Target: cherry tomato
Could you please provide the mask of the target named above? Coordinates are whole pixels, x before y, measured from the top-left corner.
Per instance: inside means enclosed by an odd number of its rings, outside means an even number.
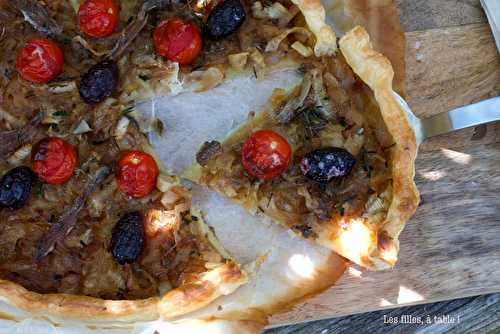
[[[266,130],[261,130],[253,133],[250,137],[244,144],[242,150],[242,164],[248,173],[260,179],[268,180],[278,176],[284,172],[288,167],[291,159],[292,151],[290,146],[286,139],[274,131]]]
[[[80,28],[83,32],[90,36],[99,38],[108,36],[113,33],[118,23],[119,17],[119,9],[113,0],[86,0],[80,7],[78,11],[78,16]]]
[[[202,41],[199,30],[194,24],[187,22],[180,18],[175,17],[162,21],[155,29],[153,35],[154,44],[158,54],[172,61],[177,62],[182,65],[187,65],[192,63],[200,53],[202,45]]]
[[[64,61],[62,51],[56,43],[46,38],[36,38],[28,41],[22,49],[18,52],[16,60],[16,67],[21,76],[26,80],[36,83],[46,83],[58,76],[62,71]]]
[[[33,170],[43,182],[51,184],[60,184],[64,183],[70,179],[74,173],[77,161],[77,153],[73,145],[60,138],[54,137],[48,137],[39,141],[33,148],[31,160]]]
[[[118,189],[127,195],[137,198],[143,197],[149,194],[155,188],[157,179],[159,172],[156,162],[152,156],[143,152],[135,150],[124,151],[118,162],[118,173],[117,175]]]

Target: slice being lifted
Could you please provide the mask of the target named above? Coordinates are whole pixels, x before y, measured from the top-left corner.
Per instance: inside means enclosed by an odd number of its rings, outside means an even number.
[[[344,257],[371,269],[383,269],[395,265],[399,248],[398,236],[417,207],[418,195],[413,179],[416,153],[416,141],[405,115],[393,97],[392,88],[393,70],[388,60],[372,49],[367,31],[357,26],[340,40],[341,55],[334,58],[307,58],[303,66],[303,78],[301,84],[292,91],[275,90],[266,107],[233,133],[221,144],[215,141],[205,143],[197,156],[198,163],[185,172],[185,176],[195,182],[206,185],[241,204],[251,212],[264,214],[295,231],[302,236],[334,250]]]

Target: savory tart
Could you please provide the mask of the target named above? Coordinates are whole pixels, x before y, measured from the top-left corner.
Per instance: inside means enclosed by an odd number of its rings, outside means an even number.
[[[0,296],[11,304],[36,314],[48,313],[83,319],[143,320],[175,317],[206,305],[221,295],[229,294],[247,281],[247,272],[227,254],[201,216],[192,209],[189,190],[182,186],[178,178],[167,173],[153,153],[139,122],[134,117],[132,101],[125,89],[129,82],[121,78],[129,71],[139,71],[128,60],[135,59],[171,57],[162,51],[163,35],[161,22],[155,29],[160,31],[159,51],[141,47],[131,53],[130,49],[139,34],[150,34],[144,28],[151,12],[165,5],[166,1],[124,1],[120,4],[110,1],[87,0],[75,9],[67,1],[40,2],[28,0],[1,3],[2,33],[0,44],[4,51],[0,55],[0,119]],[[196,25],[185,23],[178,28],[180,18],[168,23],[184,32],[185,24],[200,37]],[[201,51],[199,41],[192,54],[172,59],[179,63]],[[86,39],[95,41],[96,47],[110,48],[103,57]],[[143,89],[137,100],[149,97]],[[130,19],[128,25],[122,18]]]
[[[418,195],[413,179],[417,143],[405,115],[393,97],[392,86],[393,70],[388,60],[372,48],[368,35],[362,27],[356,27],[339,40],[341,53],[335,57],[303,57],[301,70],[303,77],[302,82],[292,91],[275,90],[264,110],[250,117],[247,123],[237,129],[222,142],[208,140],[196,155],[197,163],[184,174],[187,178],[207,186],[236,201],[252,212],[266,215],[291,229],[301,236],[330,248],[345,257],[369,269],[384,269],[394,265],[399,251],[398,235],[417,207]]]
[[[417,196],[412,179],[415,144],[406,121],[390,95],[391,69],[382,56],[373,52],[361,28],[342,38],[341,46],[345,59],[337,55],[336,35],[325,22],[325,11],[318,0],[253,1],[249,0],[191,1],[159,0],[93,0],[72,1],[0,0],[0,187],[0,295],[6,302],[40,316],[51,315],[82,319],[124,321],[170,319],[198,309],[246,283],[252,267],[243,268],[230,257],[191,204],[189,190],[165,170],[152,151],[144,132],[152,127],[162,136],[162,122],[145,123],[134,109],[136,103],[160,95],[171,95],[186,91],[205,92],[234,75],[253,75],[259,79],[274,71],[294,68],[305,77],[295,92],[275,91],[268,111],[258,115],[221,145],[210,142],[199,155],[200,166],[191,178],[224,193],[250,209],[261,210],[274,219],[364,265],[379,268],[394,263],[397,244],[398,233],[415,208]],[[335,143],[335,152],[341,152],[346,170],[332,180],[314,177],[299,174],[299,159],[324,148],[324,140]],[[255,142],[272,140],[271,171],[254,168],[259,155],[250,154],[243,162],[239,157],[245,142],[258,129],[263,130]],[[338,246],[338,238],[363,225],[370,236],[361,247],[366,253],[352,253],[352,241]],[[352,74],[349,65],[375,93],[375,101],[361,81]],[[360,159],[366,156],[368,171],[362,171]],[[363,209],[371,199],[377,212]],[[340,184],[341,192],[328,190],[335,184]]]

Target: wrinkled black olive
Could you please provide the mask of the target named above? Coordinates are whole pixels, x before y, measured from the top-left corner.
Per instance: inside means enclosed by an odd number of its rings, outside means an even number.
[[[18,209],[25,205],[28,200],[32,190],[32,186],[35,179],[35,175],[29,167],[23,166],[16,167],[7,172],[2,178],[0,182],[0,207],[4,207],[12,209]]]
[[[112,231],[111,248],[111,252],[113,256],[119,264],[123,265],[126,263],[132,263],[136,261],[142,252],[144,244],[144,236],[143,217],[140,212],[135,211],[127,213],[122,216],[114,227]]]
[[[320,183],[326,183],[331,181],[348,175],[352,169],[356,161],[354,157],[349,152],[342,148],[332,147],[327,148],[317,149],[306,154],[301,161],[301,168],[302,172],[307,178]]]
[[[79,90],[80,95],[83,101],[89,104],[95,104],[103,101],[113,93],[118,83],[119,72],[118,67],[114,61],[110,60],[104,60],[91,67],[81,78]]]
[[[221,39],[235,32],[243,23],[246,17],[245,9],[239,0],[225,0],[214,7],[207,20],[206,32],[209,37],[213,39]]]

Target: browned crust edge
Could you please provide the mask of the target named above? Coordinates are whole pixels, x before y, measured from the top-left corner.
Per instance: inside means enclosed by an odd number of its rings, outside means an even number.
[[[227,295],[235,291],[238,287],[247,282],[248,278],[245,272],[241,270],[239,266],[234,263],[230,262],[218,268],[206,273],[204,280],[194,283],[187,284],[169,292],[162,297],[158,305],[160,313],[163,318],[170,319],[174,318],[193,311],[207,305],[217,298],[223,295]]]
[[[34,316],[46,318],[50,317],[80,320],[92,322],[100,321],[126,322],[156,320],[161,317],[170,318],[191,312],[206,305],[220,296],[231,293],[247,281],[247,274],[236,264],[230,261],[219,267],[203,274],[203,279],[196,283],[189,284],[170,291],[162,297],[156,297],[140,300],[107,300],[79,295],[61,294],[41,294],[29,291],[17,284],[6,280],[0,280],[0,300],[27,312]],[[173,307],[165,307],[169,304]]]
[[[383,226],[378,232],[377,244],[360,264],[369,268],[379,270],[391,267],[395,264],[399,250],[399,242],[398,238],[406,223],[417,209],[419,201],[419,194],[414,181],[417,146],[415,135],[409,124],[404,111],[394,98],[392,87],[394,73],[390,61],[384,56],[373,49],[368,33],[363,27],[357,26],[347,33],[339,42],[340,49],[347,62],[356,74],[371,88],[380,107],[381,114],[395,144],[392,150],[391,166],[393,181],[393,198]]]
[[[324,56],[331,56],[337,51],[336,34],[325,22],[326,14],[325,9],[320,0],[290,0],[296,5],[297,5],[306,20],[307,25],[316,37],[316,42],[314,48],[314,52],[317,57]]]

